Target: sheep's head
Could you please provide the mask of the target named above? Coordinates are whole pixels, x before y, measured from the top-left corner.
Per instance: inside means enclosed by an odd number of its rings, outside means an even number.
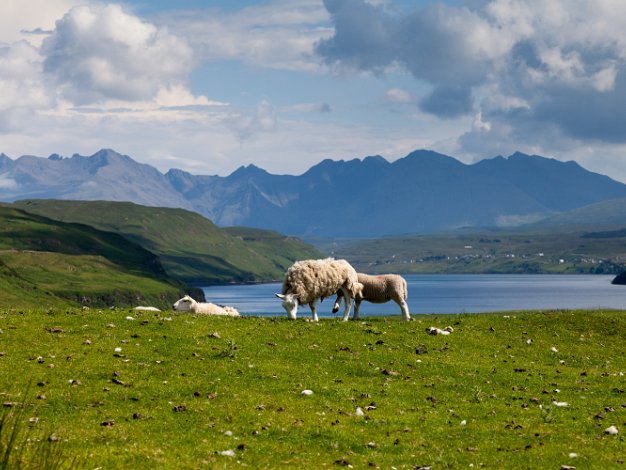
[[[185,294],[185,296],[177,301],[173,304],[173,310],[180,311],[188,311],[192,310],[192,306],[197,302],[189,296]]]
[[[298,306],[298,299],[296,295],[292,294],[274,294],[282,300],[282,305],[284,309],[285,309],[287,313],[289,318],[295,320],[296,318]]]

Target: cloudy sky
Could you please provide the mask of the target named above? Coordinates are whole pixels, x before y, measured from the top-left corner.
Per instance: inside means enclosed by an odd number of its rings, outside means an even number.
[[[578,162],[587,168],[626,182],[626,10],[622,0],[264,0],[128,0],[116,3],[96,0],[1,0],[0,5],[0,150],[13,158],[26,154],[46,156],[52,153],[89,155],[108,147],[165,171],[175,167],[197,174],[228,174],[241,165],[253,163],[273,173],[299,174],[324,158],[347,159],[378,154],[392,161],[416,149],[433,149],[468,163],[518,150]]]

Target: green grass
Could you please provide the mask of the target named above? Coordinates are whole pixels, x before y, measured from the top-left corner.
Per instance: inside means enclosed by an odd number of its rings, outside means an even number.
[[[589,469],[621,468],[626,457],[626,400],[624,343],[626,311],[592,311],[512,312],[504,314],[422,315],[407,324],[394,317],[372,317],[359,322],[322,321],[318,323],[259,317],[225,318],[193,316],[166,312],[158,314],[58,308],[50,310],[0,310],[0,393],[4,403],[24,405],[23,419],[38,418],[31,431],[49,446],[58,446],[68,455],[95,468],[278,468],[282,467],[329,468],[350,464],[355,467],[410,468],[425,464],[438,468],[559,468],[564,464]],[[424,331],[429,326],[455,327],[450,336],[430,336]],[[26,457],[34,450],[34,442],[20,442]],[[618,436],[603,433],[611,424],[619,428]],[[58,442],[46,442],[50,433],[59,437]],[[307,388],[314,392],[309,397],[300,393]],[[364,416],[356,416],[357,406],[364,410]],[[569,403],[559,408],[552,401]],[[231,450],[235,456],[220,455]]]
[[[79,223],[121,235],[157,255],[169,275],[190,284],[202,286],[230,282],[268,281],[282,279],[284,272],[295,260],[322,256],[316,249],[298,239],[283,236],[274,232],[255,229],[235,228],[232,232],[220,228],[199,214],[181,209],[150,207],[125,202],[91,201],[28,200],[15,202],[14,206],[34,214],[44,215],[56,220]]]
[[[0,206],[0,306],[18,306],[22,307],[67,305],[68,301],[81,305],[109,306],[113,305],[132,306],[145,303],[165,308],[184,293],[186,287],[180,282],[168,277],[165,273],[157,256],[149,251],[117,234],[98,230],[86,225],[60,222],[10,207]]]

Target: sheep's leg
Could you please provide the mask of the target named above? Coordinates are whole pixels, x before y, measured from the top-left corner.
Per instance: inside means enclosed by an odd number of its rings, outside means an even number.
[[[316,299],[309,303],[309,304],[312,314],[312,321],[317,322],[318,320],[317,311],[316,313],[317,303],[317,299]]]
[[[343,297],[343,293],[340,289],[337,293],[337,296],[334,304],[332,309],[332,313],[334,314],[338,312],[340,307],[341,301]]]
[[[352,300],[351,293],[346,289],[342,287],[341,290],[343,291],[344,295],[344,299],[345,303],[344,312],[343,316],[342,321],[348,321],[351,308],[352,304]]]
[[[359,310],[361,302],[360,300],[355,299],[354,303],[354,307],[353,320],[359,320]]]
[[[403,320],[408,321],[412,320],[411,319],[409,311],[408,305],[405,300],[401,300],[400,302],[397,302],[401,309],[402,316]]]

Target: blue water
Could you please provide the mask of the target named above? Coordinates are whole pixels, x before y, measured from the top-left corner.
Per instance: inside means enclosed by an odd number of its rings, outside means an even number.
[[[612,275],[467,275],[406,275],[409,294],[407,301],[411,313],[422,314],[469,313],[537,309],[590,309],[601,308],[626,309],[626,286],[611,285]],[[203,288],[207,301],[234,306],[244,315],[285,315],[280,302],[274,295],[282,287],[278,282],[269,284],[213,286]],[[359,316],[376,315],[400,315],[400,309],[395,303],[375,304],[362,302]],[[325,299],[318,307],[318,316],[323,317],[336,317],[331,312],[334,299]],[[301,306],[298,311],[298,317],[310,317],[310,309],[306,306]]]

